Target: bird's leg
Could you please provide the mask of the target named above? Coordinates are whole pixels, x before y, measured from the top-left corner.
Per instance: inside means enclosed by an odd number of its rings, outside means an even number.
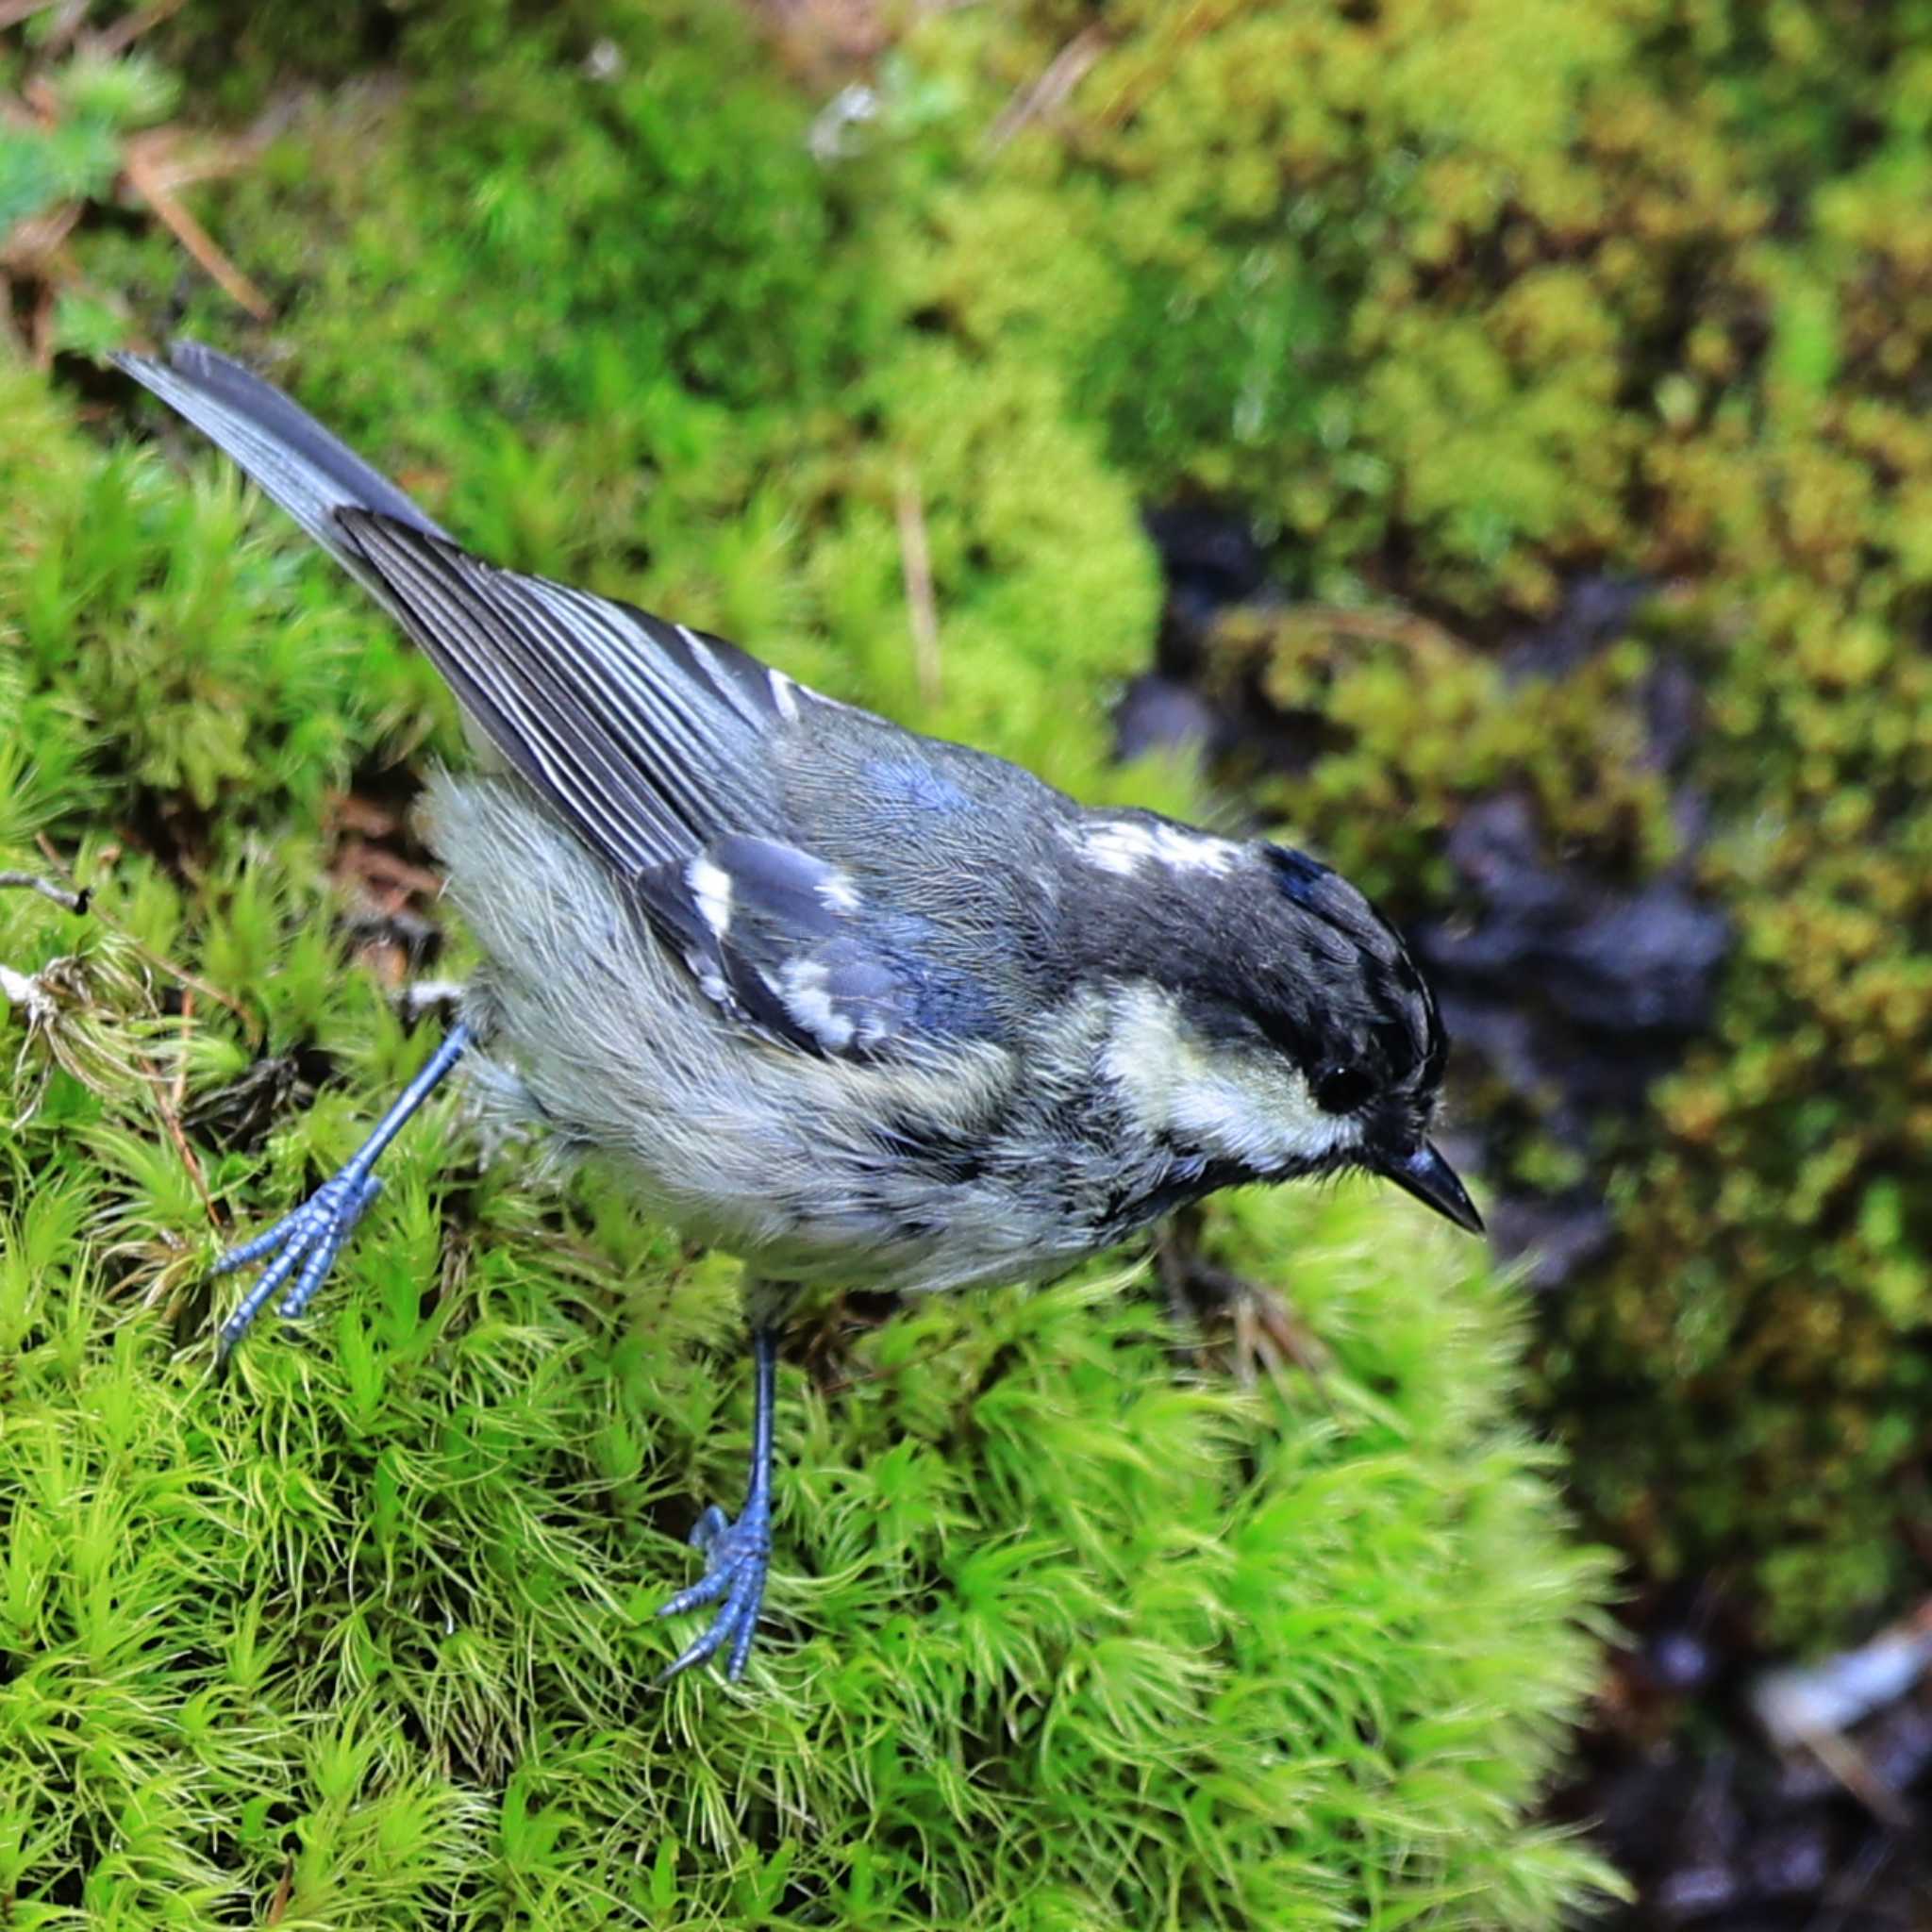
[[[223,1256],[212,1271],[217,1276],[268,1259],[268,1265],[220,1330],[218,1356],[224,1361],[265,1306],[291,1279],[278,1311],[285,1319],[298,1316],[312,1298],[356,1224],[381,1189],[373,1168],[394,1136],[428,1097],[475,1038],[468,1024],[457,1024],[351,1159],[308,1201],[261,1234]]]
[[[729,1644],[726,1676],[735,1682],[741,1675],[753,1643],[768,1574],[771,1541],[771,1494],[777,1347],[775,1327],[762,1324],[754,1326],[751,1335],[755,1372],[755,1400],[751,1473],[744,1504],[735,1521],[714,1504],[704,1512],[691,1533],[691,1542],[708,1558],[705,1576],[660,1607],[660,1616],[675,1616],[717,1601],[720,1605],[710,1624],[658,1675],[660,1685]]]

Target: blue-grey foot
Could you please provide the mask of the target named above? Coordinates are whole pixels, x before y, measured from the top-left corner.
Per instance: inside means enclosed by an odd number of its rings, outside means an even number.
[[[659,1685],[728,1647],[725,1675],[734,1682],[741,1676],[754,1641],[767,1580],[771,1545],[771,1494],[776,1351],[775,1334],[763,1327],[753,1331],[755,1391],[752,1468],[745,1502],[735,1521],[714,1505],[703,1511],[689,1539],[708,1558],[704,1577],[661,1607],[659,1616],[675,1616],[714,1603],[719,1606],[709,1625],[658,1675]]]
[[[383,1184],[376,1175],[357,1173],[353,1164],[325,1183],[304,1204],[263,1233],[222,1257],[211,1271],[217,1277],[271,1257],[260,1276],[224,1324],[219,1337],[218,1357],[224,1360],[250,1327],[259,1311],[285,1284],[291,1284],[278,1310],[286,1319],[297,1317],[315,1294],[333,1261]]]
[[[265,1306],[286,1287],[279,1312],[286,1319],[299,1316],[315,1295],[339,1252],[382,1187],[372,1168],[399,1130],[435,1089],[475,1037],[468,1026],[460,1024],[453,1027],[352,1159],[308,1201],[261,1234],[222,1257],[211,1273],[219,1276],[263,1260],[268,1265],[220,1330],[217,1359],[225,1361]]]

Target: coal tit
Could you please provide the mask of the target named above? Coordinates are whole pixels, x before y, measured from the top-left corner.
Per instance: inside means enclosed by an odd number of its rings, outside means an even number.
[[[709,1563],[664,1613],[717,1607],[667,1676],[723,1649],[734,1678],[749,1655],[769,1564],[775,1334],[795,1291],[812,1282],[919,1292],[1048,1277],[1219,1187],[1364,1169],[1392,1180],[1465,1229],[1481,1228],[1468,1195],[1427,1137],[1447,1046],[1435,1000],[1394,931],[1344,878],[1299,853],[1261,841],[1221,838],[1141,810],[1090,810],[1001,758],[919,735],[802,686],[719,637],[474,557],[287,397],[230,359],[186,341],[165,362],[125,354],[116,362],[220,445],[389,610],[451,684],[483,758],[482,771],[431,781],[427,815],[453,896],[487,959],[441,1046],[349,1165],[285,1220],[224,1258],[223,1269],[266,1264],[221,1335],[225,1353],[278,1290],[284,1315],[300,1312],[378,1186],[373,1168],[389,1140],[460,1056],[487,1109],[544,1127],[558,1147],[615,1161],[654,1213],[744,1260],[756,1375],[754,1473],[738,1517],[708,1509],[692,1535]]]

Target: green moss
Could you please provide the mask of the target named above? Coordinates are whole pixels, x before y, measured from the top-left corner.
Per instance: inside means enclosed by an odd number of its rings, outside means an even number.
[[[1397,1309],[1384,1288],[1389,1218],[1361,1199],[1274,1207],[1250,1225],[1257,1250],[1292,1238],[1341,1358],[1330,1411],[1174,1381],[1161,1325],[1114,1280],[924,1309],[861,1340],[829,1398],[787,1371],[776,1625],[742,1697],[702,1680],[650,1692],[672,1641],[649,1614],[690,1561],[664,1531],[693,1480],[715,1492],[732,1483],[742,1422],[726,1283],[691,1280],[665,1296],[662,1244],[595,1191],[561,1209],[491,1184],[453,1217],[454,1150],[434,1127],[402,1148],[389,1195],[305,1350],[266,1338],[228,1387],[208,1384],[201,1353],[171,1357],[152,1314],[110,1319],[79,1237],[112,1181],[42,1182],[8,1231],[0,1308],[13,1366],[0,1640],[10,1658],[3,1812],[34,1827],[0,1850],[0,1878],[34,1924],[82,1923],[51,1906],[85,1872],[92,1924],[208,1924],[287,1891],[286,1924],[1351,1924],[1362,1909],[1445,1924],[1542,1924],[1591,1869],[1574,1847],[1510,1826],[1558,1739],[1551,1720],[1589,1681],[1591,1648],[1564,1612],[1597,1569],[1549,1541],[1541,1459],[1498,1414],[1512,1324],[1492,1287],[1455,1275],[1448,1243],[1408,1231],[1408,1264],[1431,1288]]]
[[[908,232],[896,256],[907,300],[985,343],[1023,332],[1069,368],[1077,398],[1143,488],[1228,494],[1295,541],[1306,584],[1355,586],[1382,544],[1413,545],[1429,575],[1473,608],[1546,597],[1550,558],[1588,555],[1614,537],[1618,491],[1638,437],[1610,408],[1625,377],[1625,343],[1591,278],[1537,245],[1538,220],[1574,224],[1593,182],[1571,157],[1657,9],[1640,0],[1600,8],[1483,0],[1448,15],[1421,3],[1381,7],[1357,21],[1313,6],[1248,9],[1214,22],[1157,6],[1115,8],[1090,75],[1070,100],[991,151],[975,134],[1046,68],[1073,28],[1050,8],[1028,8],[1025,21],[931,19],[908,38],[901,76],[944,75],[957,102],[946,158],[959,178],[939,195],[910,190],[934,164],[927,129],[905,137],[897,216]],[[1469,260],[1493,249],[1521,275],[1501,303]]]
[[[807,1316],[787,1357],[773,1624],[743,1694],[704,1676],[649,1689],[675,1641],[654,1610],[691,1572],[683,1529],[740,1481],[746,1406],[732,1266],[691,1256],[594,1174],[548,1189],[516,1149],[483,1167],[450,1109],[422,1119],[391,1153],[385,1191],[299,1339],[263,1330],[224,1383],[208,1375],[209,1262],[226,1237],[286,1207],[340,1159],[422,1052],[350,951],[328,797],[355,774],[393,789],[458,743],[447,696],[344,585],[191,442],[187,481],[152,454],[91,445],[56,391],[18,375],[0,413],[0,490],[25,537],[0,560],[1,707],[0,865],[47,864],[42,836],[96,889],[88,917],[0,891],[0,962],[63,991],[54,1018],[8,1044],[0,1258],[0,1889],[15,1925],[1548,1925],[1614,1882],[1578,1844],[1526,1821],[1593,1672],[1605,1560],[1566,1541],[1550,1456],[1509,1419],[1522,1339],[1516,1298],[1418,1211],[1366,1190],[1244,1200],[1217,1223],[1229,1259],[1291,1284],[1336,1358],[1325,1391],[1245,1391],[1187,1370],[1154,1303],[1119,1261],[1045,1292],[932,1303],[878,1327],[839,1304]],[[482,5],[305,28],[190,7],[168,42],[191,80],[230,42],[229,103],[262,99],[272,64],[332,80],[384,44],[400,83],[317,93],[258,166],[201,204],[223,243],[284,308],[273,334],[248,336],[213,295],[189,297],[187,323],[265,362],[483,548],[719,625],[827,689],[1009,752],[1091,794],[1187,802],[1186,778],[1105,767],[1108,686],[1142,661],[1159,594],[1134,493],[1064,358],[1027,335],[914,323],[893,166],[828,176],[800,146],[808,115],[722,9],[528,20]],[[180,265],[159,238],[116,227],[84,237],[89,275],[160,320]],[[923,524],[939,620],[938,690],[914,669],[901,529]],[[240,1084],[279,1070],[317,1091],[251,1111]]]

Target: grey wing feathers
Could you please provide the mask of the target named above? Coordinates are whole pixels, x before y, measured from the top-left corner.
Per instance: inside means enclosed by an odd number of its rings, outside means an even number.
[[[383,585],[390,603],[510,763],[619,871],[627,874],[691,855],[723,832],[760,830],[768,818],[762,735],[781,719],[770,675],[741,652],[608,599],[489,565],[450,542],[382,515],[342,509],[337,525]]]
[[[314,539],[380,595],[335,526],[334,511],[351,506],[381,512],[434,537],[446,535],[400,491],[281,392],[239,363],[193,341],[174,343],[168,363],[128,354],[114,354],[112,361],[204,432]]]
[[[715,841],[683,865],[664,864],[638,874],[632,888],[654,924],[678,948],[702,991],[725,1012],[809,1053],[858,1059],[900,1057],[932,1044],[990,1036],[993,1018],[978,986],[959,966],[936,956],[932,930],[917,919],[871,901],[851,874],[805,850],[774,840],[733,834]]]
[[[762,738],[796,719],[810,695],[734,645],[613,601],[488,565],[461,549],[402,492],[279,391],[238,363],[192,341],[173,344],[168,362],[121,354],[113,361],[205,432],[402,622],[441,672],[491,742],[608,862],[626,874],[688,857],[719,834],[766,828]]]

